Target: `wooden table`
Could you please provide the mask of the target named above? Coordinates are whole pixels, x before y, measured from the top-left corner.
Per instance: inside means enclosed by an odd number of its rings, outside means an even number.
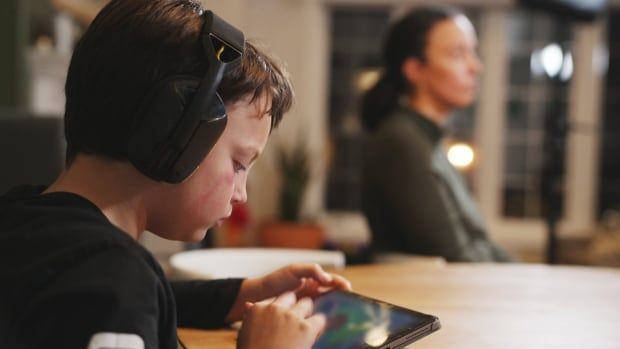
[[[340,272],[351,281],[356,292],[379,299],[438,316],[443,326],[441,330],[411,345],[412,348],[490,348],[494,349],[517,348],[620,348],[620,270],[577,267],[555,267],[536,265],[438,264],[397,263],[380,265],[348,267]],[[178,335],[189,348],[234,349],[236,333],[231,330],[207,331],[180,329]]]

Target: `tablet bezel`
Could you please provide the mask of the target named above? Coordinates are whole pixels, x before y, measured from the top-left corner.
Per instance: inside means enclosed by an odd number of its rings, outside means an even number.
[[[376,304],[383,304],[395,310],[403,311],[424,319],[424,323],[412,328],[407,327],[397,332],[391,333],[384,343],[378,346],[371,346],[362,342],[360,348],[371,349],[396,349],[416,341],[440,329],[441,324],[437,316],[427,314],[400,306],[384,301],[361,295],[357,293],[339,290],[331,290],[320,296],[319,298],[327,297],[331,294],[339,294],[361,300],[361,301]]]

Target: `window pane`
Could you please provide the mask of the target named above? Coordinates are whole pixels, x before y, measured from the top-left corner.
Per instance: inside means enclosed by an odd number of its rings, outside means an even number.
[[[331,66],[329,111],[330,137],[332,145],[332,157],[327,186],[326,207],[330,210],[361,210],[361,184],[362,146],[361,127],[357,118],[358,106],[360,95],[359,81],[361,75],[380,66],[380,50],[383,33],[387,27],[390,13],[390,8],[336,7],[331,10],[332,31],[331,36]]]
[[[505,176],[505,187],[503,193],[504,215],[512,217],[534,218],[543,216],[547,200],[562,201],[566,133],[567,87],[572,76],[572,60],[570,34],[570,24],[547,14],[522,10],[509,12],[509,32],[508,30],[510,70],[509,100],[507,104]]]

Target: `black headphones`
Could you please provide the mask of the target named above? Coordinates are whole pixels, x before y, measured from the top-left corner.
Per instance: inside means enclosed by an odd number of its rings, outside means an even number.
[[[227,116],[223,102],[217,91],[225,70],[231,64],[239,61],[243,53],[245,45],[244,34],[238,29],[226,22],[210,11],[204,11],[204,25],[201,37],[202,43],[208,63],[208,67],[205,77],[201,79],[191,76],[172,76],[161,81],[147,94],[133,130],[128,139],[128,159],[141,173],[154,180],[178,184],[187,178],[195,171],[222,134],[227,122]]]

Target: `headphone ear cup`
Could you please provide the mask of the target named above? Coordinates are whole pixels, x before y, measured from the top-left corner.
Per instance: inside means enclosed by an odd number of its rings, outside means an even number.
[[[173,146],[170,142],[170,137],[183,117],[186,107],[191,101],[201,80],[191,76],[175,76],[167,79],[158,84],[145,99],[135,125],[128,141],[128,159],[143,174],[155,180],[165,180],[172,165],[183,149]]]
[[[173,183],[177,183],[182,181],[188,177],[197,169],[223,133],[227,123],[227,116],[224,103],[218,93],[216,94],[213,101],[209,105],[207,110],[203,112],[203,116],[200,123],[193,131],[191,138],[181,154],[175,162],[173,167],[167,180]]]

